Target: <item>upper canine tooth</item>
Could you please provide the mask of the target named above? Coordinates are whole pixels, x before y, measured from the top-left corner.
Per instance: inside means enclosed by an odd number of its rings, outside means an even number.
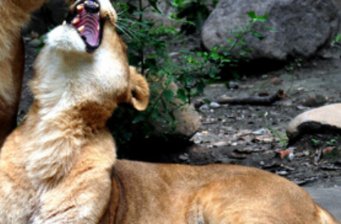
[[[80,11],[84,9],[84,5],[83,4],[79,4],[78,6],[77,4],[77,10]]]
[[[85,26],[83,24],[82,26],[78,28],[79,33],[80,32],[83,32],[85,28]]]

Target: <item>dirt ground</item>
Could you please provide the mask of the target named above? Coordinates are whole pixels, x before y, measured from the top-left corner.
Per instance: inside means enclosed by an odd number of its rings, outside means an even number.
[[[204,95],[197,100],[198,108],[203,117],[203,124],[200,130],[192,139],[196,144],[185,153],[180,155],[177,160],[179,162],[199,164],[210,163],[232,163],[258,167],[286,177],[300,185],[315,185],[331,186],[340,184],[337,180],[341,175],[341,137],[339,133],[308,134],[299,139],[288,144],[285,130],[290,120],[299,114],[311,108],[333,103],[340,102],[341,92],[341,59],[317,59],[304,63],[294,62],[281,70],[255,77],[244,78],[228,85],[222,84],[214,84],[207,87]],[[271,95],[280,89],[284,90],[286,97],[270,106],[234,105],[227,105],[215,103],[224,95],[231,97],[239,97],[263,95]]]

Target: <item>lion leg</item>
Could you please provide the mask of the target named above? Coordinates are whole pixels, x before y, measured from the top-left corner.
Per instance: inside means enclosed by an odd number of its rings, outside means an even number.
[[[40,210],[37,215],[33,219],[33,224],[54,224],[58,223],[69,224],[97,224],[103,215],[108,204],[111,192],[111,185],[110,172],[106,170],[94,168],[90,170],[85,170],[78,176],[74,179],[72,178],[67,178],[68,180],[62,182],[55,188],[42,195],[40,199]]]
[[[6,174],[0,171],[0,224],[26,224],[32,214],[34,206],[34,200],[32,192],[30,192],[30,189],[25,189],[21,187],[20,179],[18,183],[12,181]]]
[[[5,139],[14,128],[15,128],[17,115],[21,92],[21,88],[23,75],[24,71],[24,46],[22,40],[18,38],[16,45],[12,48],[14,53],[12,58],[0,61],[0,65],[1,69],[0,76],[1,83],[0,84],[0,122],[1,126],[0,133],[0,149]],[[10,66],[14,64],[16,66]]]

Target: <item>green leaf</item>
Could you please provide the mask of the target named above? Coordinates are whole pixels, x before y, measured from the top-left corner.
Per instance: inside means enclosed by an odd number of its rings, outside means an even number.
[[[251,19],[255,19],[257,16],[255,12],[256,11],[249,11],[247,14]]]
[[[174,96],[174,92],[171,90],[165,90],[162,95],[163,95],[164,98],[168,101],[172,101]]]
[[[181,100],[183,102],[187,102],[188,98],[187,100],[187,93],[185,89],[179,89],[177,92],[177,98]]]
[[[253,36],[260,40],[263,40],[265,37],[262,33],[255,31],[251,33],[252,35]]]
[[[156,10],[160,13],[161,13],[161,12],[158,7],[157,4],[158,1],[156,0],[148,0],[149,4]]]
[[[261,15],[257,15],[255,11],[249,11],[247,14],[253,23],[254,22],[264,22],[268,21],[268,16],[267,14]]]

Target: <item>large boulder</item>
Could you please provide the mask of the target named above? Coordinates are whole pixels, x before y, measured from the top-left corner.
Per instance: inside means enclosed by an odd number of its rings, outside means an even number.
[[[205,23],[202,30],[202,41],[205,47],[210,49],[216,46],[226,46],[228,38],[233,37],[232,33],[241,29],[248,23],[249,18],[246,14],[250,11],[255,11],[257,15],[261,15],[268,14],[269,18],[267,23],[254,26],[256,30],[262,33],[265,38],[261,40],[251,35],[246,35],[247,47],[253,52],[249,55],[251,59],[271,59],[284,60],[290,57],[309,57],[315,54],[321,48],[327,44],[337,33],[340,20],[336,4],[333,0],[324,0],[322,1],[310,0],[248,0],[244,1],[236,0],[220,0],[220,1]],[[266,29],[267,27],[272,29],[273,30]]]

